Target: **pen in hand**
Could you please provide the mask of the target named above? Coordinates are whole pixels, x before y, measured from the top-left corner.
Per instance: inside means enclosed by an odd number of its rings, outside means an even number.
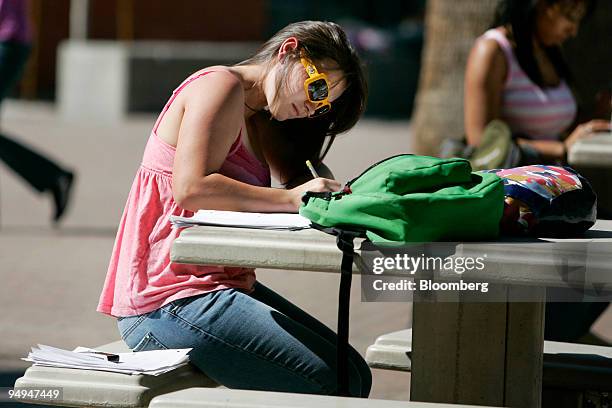
[[[314,167],[310,161],[311,160],[306,160],[306,165],[309,170],[314,178],[318,178],[319,176]]]

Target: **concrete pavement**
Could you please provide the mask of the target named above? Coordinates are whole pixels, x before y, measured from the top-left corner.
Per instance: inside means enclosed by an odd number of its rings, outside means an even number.
[[[49,222],[53,209],[49,195],[38,195],[4,166],[0,166],[0,273],[4,281],[0,286],[0,330],[2,337],[0,351],[0,372],[18,371],[29,365],[18,358],[25,356],[31,346],[40,343],[66,348],[98,345],[119,339],[114,320],[95,312],[120,216],[154,119],[154,115],[134,115],[118,125],[94,123],[68,123],[61,120],[51,104],[8,101],[2,106],[2,131],[46,154],[75,171],[77,175],[73,199],[64,220],[58,228],[52,228]],[[409,151],[409,123],[365,120],[348,134],[340,136],[326,161],[340,181],[346,181],[373,162],[401,151]],[[333,328],[336,324],[338,276],[330,274],[319,274],[314,281],[311,273],[259,270],[258,277],[262,282],[288,298]],[[351,341],[361,353],[380,334],[410,326],[411,304],[360,303],[359,282],[356,278],[353,285]],[[376,370],[372,398],[408,399],[409,374]],[[316,298],[309,290],[316,289]]]
[[[120,216],[154,119],[154,115],[133,115],[120,124],[68,123],[61,120],[51,104],[8,101],[2,106],[2,131],[57,159],[77,173],[73,201],[59,228],[52,228],[49,221],[53,210],[49,197],[36,194],[4,166],[0,166],[0,274],[3,282],[0,286],[0,334],[0,373],[23,370],[28,364],[19,360],[36,342],[70,349],[78,345],[94,346],[119,339],[114,320],[95,312]],[[344,182],[375,161],[400,152],[410,152],[410,122],[362,120],[349,134],[340,136],[326,161],[340,181]],[[338,276],[322,273],[314,279],[311,273],[259,270],[257,278],[332,327],[336,325]],[[357,276],[353,285],[351,316],[351,342],[362,354],[378,335],[410,326],[411,304],[391,303],[360,303],[359,282]],[[375,398],[408,399],[409,374],[374,369],[374,386],[371,396]],[[595,332],[612,341],[612,311],[608,310],[595,325]]]

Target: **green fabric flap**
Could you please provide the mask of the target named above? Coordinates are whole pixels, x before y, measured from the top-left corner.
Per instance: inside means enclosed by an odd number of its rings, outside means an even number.
[[[353,192],[389,192],[397,194],[405,194],[460,183],[470,182],[471,168],[468,160],[459,158],[442,159],[433,157],[410,155],[406,154],[393,157],[379,163],[366,171],[348,184]]]
[[[451,161],[420,156],[400,156],[385,163],[387,174],[380,170],[370,169],[355,180],[351,187],[352,193],[336,193],[329,199],[318,197],[309,197],[308,202],[300,208],[300,214],[325,227],[341,227],[349,229],[366,229],[368,238],[377,243],[419,242],[490,239],[499,234],[499,222],[503,213],[504,192],[502,179],[492,173],[470,173],[468,162],[462,159]],[[419,175],[410,174],[410,170],[404,170],[405,157],[417,158],[409,168]],[[468,167],[468,178],[463,177],[466,163]],[[396,191],[409,191],[399,195]],[[420,189],[415,191],[414,184],[418,185]],[[404,176],[395,176],[404,172]],[[462,180],[453,182],[448,180]]]

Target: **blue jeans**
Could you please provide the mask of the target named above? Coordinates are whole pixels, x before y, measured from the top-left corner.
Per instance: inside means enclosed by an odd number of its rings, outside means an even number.
[[[222,290],[177,300],[154,311],[142,315],[118,318],[118,325],[122,338],[131,349],[138,351],[172,348],[194,348],[190,353],[190,361],[212,379],[229,388],[332,395],[337,392],[336,363],[336,334],[329,328],[267,287],[257,282],[253,293],[249,294],[233,289]],[[368,398],[371,386],[371,371],[359,353],[352,346],[349,351],[349,388],[351,396]]]

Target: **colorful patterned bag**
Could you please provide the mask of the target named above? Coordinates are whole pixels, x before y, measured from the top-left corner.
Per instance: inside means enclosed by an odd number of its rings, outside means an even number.
[[[506,199],[501,228],[503,233],[519,234],[528,233],[543,235],[551,234],[556,235],[573,235],[581,233],[589,229],[596,222],[596,195],[588,181],[574,170],[568,167],[541,165],[533,165],[506,169],[485,170],[481,173],[494,173],[503,179]]]

